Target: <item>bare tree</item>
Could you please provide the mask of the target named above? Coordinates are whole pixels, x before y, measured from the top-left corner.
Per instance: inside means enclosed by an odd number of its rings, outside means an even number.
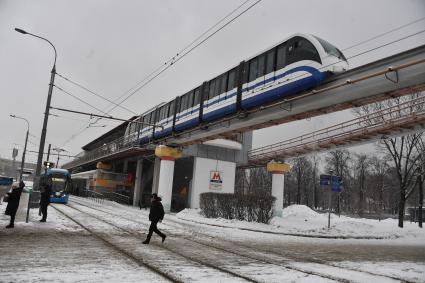
[[[404,213],[406,200],[413,191],[416,179],[415,178],[416,164],[419,157],[417,146],[422,138],[422,133],[414,133],[399,137],[389,138],[383,139],[382,146],[386,149],[394,164],[396,174],[398,179],[399,191],[399,203],[398,207],[399,221],[398,226],[403,228]],[[397,106],[404,102],[420,96],[422,94],[409,95],[411,96],[400,97],[382,102],[372,104],[363,106],[355,110],[355,113],[359,115],[369,114],[378,110],[393,106]],[[382,116],[374,116],[374,118],[365,118],[363,122],[366,126],[374,123],[376,119],[386,120],[399,117],[403,114],[410,111],[410,113],[416,110],[412,103],[412,107],[408,108],[399,109],[399,111],[393,111]]]
[[[357,207],[358,213],[361,217],[362,216],[364,212],[365,198],[367,187],[366,189],[367,184],[366,180],[368,173],[370,165],[370,161],[367,155],[365,154],[356,154],[356,159],[354,163],[354,176],[355,182],[358,192],[358,200]]]
[[[307,157],[299,157],[294,160],[293,172],[297,182],[297,186],[296,201],[297,204],[301,204],[303,203],[309,206],[310,202],[309,203],[308,189],[312,183],[311,179],[311,175],[312,167],[311,163]]]
[[[370,161],[371,187],[370,185],[371,191],[371,196],[374,201],[374,210],[379,216],[379,221],[381,218],[381,212],[387,210],[385,209],[390,206],[388,200],[385,200],[385,195],[389,193],[389,189],[387,185],[390,182],[386,182],[388,175],[389,171],[388,158],[382,157],[373,156]]]

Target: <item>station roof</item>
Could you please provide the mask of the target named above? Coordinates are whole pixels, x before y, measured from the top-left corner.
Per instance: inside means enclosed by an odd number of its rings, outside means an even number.
[[[82,149],[86,151],[89,151],[99,147],[106,143],[110,142],[119,138],[120,137],[124,136],[125,131],[129,122],[127,121],[126,121],[102,135],[94,140],[83,146]],[[134,116],[129,119],[129,120],[133,121],[134,120],[140,116]]]

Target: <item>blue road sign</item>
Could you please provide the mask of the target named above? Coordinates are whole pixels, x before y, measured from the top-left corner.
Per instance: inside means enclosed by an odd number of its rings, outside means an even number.
[[[342,178],[339,176],[332,176],[332,191],[337,192],[341,192],[342,188]],[[322,174],[324,175],[320,175],[320,185],[327,186],[331,185],[331,175],[326,175]]]

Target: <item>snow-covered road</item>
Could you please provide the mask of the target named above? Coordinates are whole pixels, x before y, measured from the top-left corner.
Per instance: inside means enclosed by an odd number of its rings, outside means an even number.
[[[165,281],[184,282],[413,282],[425,282],[425,247],[423,231],[409,228],[403,232],[397,231],[383,239],[334,239],[341,231],[343,224],[326,238],[301,237],[282,235],[288,232],[310,236],[321,231],[312,229],[320,220],[316,216],[307,218],[307,213],[299,213],[305,208],[297,207],[300,228],[286,224],[286,229],[278,228],[285,224],[276,219],[274,225],[255,224],[238,221],[203,219],[197,211],[187,210],[178,214],[167,214],[164,221],[157,226],[169,236],[163,245],[158,236],[154,235],[150,245],[142,245],[149,225],[148,212],[106,201],[101,204],[85,199],[73,197],[68,206],[54,204],[50,209],[47,223],[30,222],[17,222],[15,230],[0,228],[0,282],[161,282]],[[368,234],[359,230],[373,222],[358,221],[357,231],[352,237]],[[0,215],[0,225],[6,226],[8,217]],[[312,222],[310,229],[302,229],[307,221]],[[35,211],[31,211],[31,219],[36,219]],[[350,218],[347,223],[357,223]],[[345,238],[349,229],[344,229]],[[380,228],[386,236],[387,230]],[[290,220],[289,216],[283,220]]]

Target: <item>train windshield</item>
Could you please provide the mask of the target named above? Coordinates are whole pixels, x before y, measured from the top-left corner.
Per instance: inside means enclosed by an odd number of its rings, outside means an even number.
[[[51,182],[52,186],[51,188],[52,192],[58,192],[65,191],[65,189],[67,184],[67,180],[66,176],[53,176],[51,178]]]
[[[337,48],[328,42],[318,37],[314,36],[320,43],[323,47],[326,53],[330,55],[335,56],[342,60],[347,61],[347,60],[341,51]]]

